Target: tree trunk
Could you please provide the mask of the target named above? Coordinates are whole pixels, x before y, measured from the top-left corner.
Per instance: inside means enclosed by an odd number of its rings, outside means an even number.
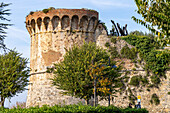
[[[86,105],[90,104],[89,103],[89,100],[87,100],[89,99],[85,100]]]
[[[97,90],[96,86],[97,82],[96,84],[97,80],[97,79],[98,78],[94,77],[94,107],[98,106],[97,105],[97,99],[96,96],[97,98],[96,92],[96,88]]]
[[[116,25],[112,19],[111,21],[113,24],[116,30],[118,37],[119,35],[119,33],[117,28]]]
[[[108,106],[110,106],[110,95],[109,93],[108,100]]]
[[[117,22],[117,26],[121,35],[121,36],[125,36],[125,35],[122,29],[121,29],[119,24]]]
[[[1,99],[0,106],[3,107],[4,107],[5,98],[1,97]]]

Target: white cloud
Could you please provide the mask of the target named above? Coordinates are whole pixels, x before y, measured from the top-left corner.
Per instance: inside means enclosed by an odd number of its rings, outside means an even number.
[[[12,49],[16,48],[17,51],[22,54],[23,57],[29,58],[30,56],[30,38],[28,33],[27,32],[27,31],[20,29],[16,27],[12,26],[13,27],[9,27],[9,29],[7,31],[7,37],[5,39],[5,43],[7,47],[7,48]]]
[[[123,0],[124,1],[120,0],[119,1],[117,0],[104,0],[106,1],[102,0],[91,0],[88,2],[90,2],[97,6],[110,7],[108,6],[116,7],[125,8],[129,7],[133,7],[134,6],[130,4]],[[122,1],[122,2],[121,3],[121,1]]]
[[[22,41],[28,44],[29,44],[30,41],[28,32],[26,31],[13,26],[9,27],[9,28],[7,32],[8,34],[6,39],[9,40],[7,39],[8,37],[10,41],[11,40],[13,39],[13,41]]]

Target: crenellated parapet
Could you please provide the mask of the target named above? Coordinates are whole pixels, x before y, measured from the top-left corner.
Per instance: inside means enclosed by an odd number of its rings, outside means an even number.
[[[41,12],[43,11],[34,12],[33,14],[29,14],[26,18],[26,27],[30,35],[43,32],[58,32],[71,31],[90,32],[94,32],[95,29],[98,21],[98,12],[93,10],[83,9],[54,9],[52,10],[51,10],[47,13]]]

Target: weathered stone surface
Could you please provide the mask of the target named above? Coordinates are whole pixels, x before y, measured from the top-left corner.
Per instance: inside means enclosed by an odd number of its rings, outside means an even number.
[[[52,10],[46,14],[40,11],[26,17],[26,26],[31,38],[31,45],[30,66],[32,70],[31,72],[32,74],[30,78],[30,84],[28,88],[28,94],[26,103],[27,107],[34,106],[38,105],[41,106],[45,104],[51,105],[60,104],[75,104],[81,102],[84,104],[86,102],[82,99],[76,98],[69,96],[63,95],[61,94],[62,90],[58,90],[54,85],[53,87],[50,79],[54,75],[45,73],[47,67],[51,66],[55,63],[62,61],[65,53],[66,53],[65,48],[69,49],[75,45],[83,45],[84,41],[88,42],[90,41],[94,42],[99,46],[105,49],[108,49],[105,47],[105,43],[108,42],[114,47],[116,47],[118,52],[127,44],[129,48],[134,48],[122,39],[121,41],[118,37],[116,44],[112,43],[108,37],[105,29],[101,24],[97,24],[98,18],[98,12],[89,10],[81,9],[58,9]],[[136,96],[141,95],[141,103],[142,107],[147,108],[151,113],[170,112],[170,95],[167,93],[170,92],[170,71],[166,72],[167,79],[162,79],[162,83],[159,88],[154,88],[147,92],[147,88],[143,87],[136,88],[131,86],[127,86],[132,90],[135,91],[134,95]],[[129,103],[128,96],[125,92],[121,94],[117,94],[118,97],[111,97],[111,104],[120,107],[127,107]],[[159,96],[160,102],[158,106],[150,104],[150,100],[153,93],[155,93]],[[124,58],[125,59],[120,59],[125,62],[124,69],[130,70],[136,66],[128,59]],[[130,71],[130,77],[137,75],[146,75],[146,71]],[[98,102],[101,105],[107,106],[108,102],[103,100]],[[139,64],[138,70],[143,69]],[[119,59],[114,59],[119,63]],[[141,88],[144,91],[140,91]],[[91,104],[93,101],[91,99]]]

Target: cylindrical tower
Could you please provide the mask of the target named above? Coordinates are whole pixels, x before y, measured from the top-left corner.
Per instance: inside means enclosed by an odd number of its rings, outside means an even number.
[[[30,83],[28,90],[27,102],[26,103],[27,107],[46,104],[50,105],[59,104],[74,104],[80,101],[80,99],[68,96],[64,96],[60,94],[61,90],[57,90],[51,83],[50,79],[52,75],[45,72],[47,68],[51,66],[55,63],[59,62],[63,60],[63,56],[65,53],[65,48],[69,49],[75,44],[82,44],[84,40],[88,42],[91,41],[96,42],[95,35],[95,31],[98,21],[98,12],[93,10],[83,9],[54,9],[52,8],[45,11],[31,12],[26,18],[26,27],[30,35],[31,39],[31,45],[30,66],[31,70]]]

